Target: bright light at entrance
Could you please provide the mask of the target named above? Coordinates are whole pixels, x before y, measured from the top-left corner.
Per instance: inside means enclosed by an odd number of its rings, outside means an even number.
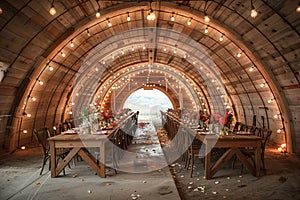
[[[173,108],[173,106],[170,100],[164,93],[160,91],[155,89],[151,90],[147,90],[141,89],[131,94],[125,102],[123,107],[126,108],[130,108],[134,111],[139,111],[139,120],[150,120],[156,117],[160,117],[160,110],[165,111],[169,108]]]

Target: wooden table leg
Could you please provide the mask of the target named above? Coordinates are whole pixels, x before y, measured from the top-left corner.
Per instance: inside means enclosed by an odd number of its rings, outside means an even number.
[[[50,156],[51,154],[50,158],[51,172],[51,177],[54,178],[57,176],[56,171],[56,152],[55,145],[55,141],[50,141]]]
[[[261,141],[259,141],[258,140],[257,145],[255,152],[255,162],[256,174],[257,178],[260,174],[261,157]]]
[[[205,161],[205,178],[207,179],[211,179],[210,171],[211,169],[210,170],[211,155],[211,149],[208,144],[206,144],[205,151],[205,156],[206,154]]]
[[[105,178],[106,176],[105,159],[105,142],[102,141],[100,144],[100,177]]]

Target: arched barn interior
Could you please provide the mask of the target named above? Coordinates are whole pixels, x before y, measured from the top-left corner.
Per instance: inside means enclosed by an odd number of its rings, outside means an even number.
[[[214,0],[184,1],[142,0],[137,1],[73,0],[1,0],[0,5],[0,154],[1,177],[3,199],[52,199],[88,198],[119,199],[185,199],[210,198],[254,199],[299,198],[299,188],[300,120],[300,2],[295,0]],[[267,189],[270,179],[275,180],[273,187],[278,189],[275,193]],[[67,188],[79,187],[73,192],[63,189],[62,184]],[[201,142],[201,148],[195,153],[196,144]],[[243,186],[229,185],[232,180]],[[135,179],[129,175],[134,174],[140,178]],[[42,142],[46,150],[42,152]]]

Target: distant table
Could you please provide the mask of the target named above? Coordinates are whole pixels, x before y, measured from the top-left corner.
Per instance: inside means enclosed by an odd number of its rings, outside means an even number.
[[[87,134],[83,135],[73,134],[61,134],[48,139],[50,142],[50,150],[51,160],[50,158],[51,166],[51,177],[53,178],[58,176],[59,174],[75,156],[76,154],[80,155],[83,160],[101,177],[104,178],[106,177],[105,170],[105,143],[108,139],[108,135],[97,135]],[[70,148],[71,150],[67,156],[63,160],[63,161],[57,164],[56,161],[56,148]],[[94,157],[90,154],[86,148],[90,148],[91,147],[100,148],[100,164],[98,164]]]
[[[228,162],[233,155],[236,155],[237,157],[250,172],[252,174],[255,176],[259,176],[260,172],[261,156],[261,138],[257,136],[251,135],[252,136],[246,135],[232,135],[218,136],[211,134],[203,134],[197,133],[196,138],[203,142],[206,145],[205,150],[205,179],[211,179],[220,168],[227,162]],[[217,161],[212,167],[211,165],[211,152],[212,148],[229,148]],[[254,166],[248,161],[246,156],[241,152],[240,148],[249,148],[255,148],[255,164]]]

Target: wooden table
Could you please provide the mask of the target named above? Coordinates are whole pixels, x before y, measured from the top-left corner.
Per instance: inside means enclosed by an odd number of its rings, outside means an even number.
[[[235,135],[219,136],[207,134],[203,134],[197,133],[196,138],[202,141],[206,145],[205,150],[205,179],[211,179],[220,168],[227,162],[228,162],[233,155],[236,155],[237,157],[250,172],[252,174],[255,176],[259,176],[260,171],[261,157],[261,138],[257,136],[251,135],[252,136],[246,135]],[[211,165],[211,150],[214,148],[229,148],[216,162],[212,167]],[[255,167],[248,161],[246,156],[241,152],[240,148],[248,148],[246,147],[255,148]]]
[[[57,177],[62,170],[63,170],[76,154],[80,155],[83,160],[101,177],[104,178],[106,177],[105,170],[105,143],[108,139],[108,135],[98,135],[86,134],[82,135],[74,134],[61,134],[48,139],[50,142],[50,150],[51,160],[50,158],[51,166],[51,178]],[[65,158],[57,166],[56,159],[56,148],[70,148],[71,150]],[[98,164],[94,157],[90,154],[86,148],[90,148],[91,147],[95,147],[100,149],[100,165]]]

